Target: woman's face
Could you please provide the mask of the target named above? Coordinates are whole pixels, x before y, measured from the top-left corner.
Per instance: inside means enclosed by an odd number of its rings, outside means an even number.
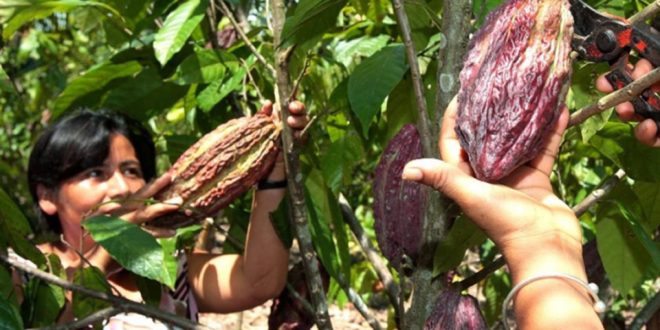
[[[106,203],[128,196],[141,188],[145,185],[140,165],[132,145],[126,137],[120,134],[112,134],[110,138],[110,148],[109,155],[101,166],[90,168],[63,182],[51,201],[54,207],[54,211],[43,209],[48,213],[57,214],[60,220],[65,238],[71,244],[80,243],[82,232],[80,224],[84,217],[88,215],[95,208],[99,207],[98,213],[108,213],[121,205],[114,203]],[[87,237],[85,245],[92,244],[91,239]]]

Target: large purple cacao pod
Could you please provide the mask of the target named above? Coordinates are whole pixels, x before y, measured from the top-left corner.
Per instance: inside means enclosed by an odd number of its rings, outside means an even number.
[[[183,153],[168,171],[174,180],[154,197],[159,200],[165,200],[178,196],[184,200],[180,211],[170,213],[149,222],[152,227],[177,228],[198,222],[207,217],[213,216],[251,188],[270,171],[279,151],[278,139],[281,131],[280,123],[274,121],[272,116],[259,113],[253,116],[233,119],[223,124],[204,136]]]
[[[508,0],[488,16],[484,24],[470,42],[460,77],[461,87],[458,96],[458,116],[456,124],[456,131],[462,146],[467,152],[471,166],[477,178],[491,182],[497,181],[521,165],[536,157],[541,150],[561,111],[571,71],[570,51],[573,32],[573,21],[568,0]]]
[[[437,300],[434,310],[425,323],[424,330],[479,330],[488,329],[487,325],[480,310],[477,300],[473,297],[468,295],[462,295],[458,289],[450,287],[441,293]]]
[[[403,253],[414,258],[418,253],[421,245],[422,235],[423,198],[421,185],[402,179],[402,171],[407,162],[422,157],[421,139],[414,125],[409,124],[404,126],[386,147],[377,166],[373,185],[375,228],[376,237],[381,251],[394,267],[398,267]]]

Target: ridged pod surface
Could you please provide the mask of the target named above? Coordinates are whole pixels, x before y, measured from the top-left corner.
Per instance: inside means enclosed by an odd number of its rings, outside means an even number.
[[[570,53],[573,30],[573,21],[568,0],[508,0],[488,16],[484,24],[470,42],[460,77],[461,86],[458,96],[458,116],[455,129],[462,146],[467,152],[471,166],[477,178],[492,182],[499,180],[521,165],[529,161],[539,154],[549,133],[553,128],[562,108],[571,71]]]
[[[281,130],[280,122],[274,122],[273,117],[259,113],[253,116],[233,119],[221,125],[201,138],[183,153],[168,171],[173,179],[172,183],[154,197],[158,200],[165,200],[178,196],[184,200],[180,210],[152,220],[149,225],[167,228],[176,228],[192,224],[214,215],[250,189],[271,170],[279,151],[278,140]]]
[[[458,289],[450,287],[441,293],[437,300],[434,310],[425,323],[424,330],[477,330],[488,329],[476,299],[472,296],[468,295],[462,295]]]
[[[403,254],[413,257],[418,254],[422,237],[423,195],[419,184],[403,180],[402,173],[405,164],[410,161],[422,157],[421,139],[414,125],[406,124],[389,143],[383,153],[377,166],[373,185],[375,228],[376,237],[381,251],[394,267],[398,267]]]

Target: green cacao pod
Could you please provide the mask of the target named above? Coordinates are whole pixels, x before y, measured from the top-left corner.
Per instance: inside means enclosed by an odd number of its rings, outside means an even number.
[[[406,254],[414,259],[418,253],[421,246],[422,234],[422,220],[424,203],[421,185],[402,179],[402,171],[407,162],[422,157],[421,139],[414,125],[409,124],[404,126],[386,147],[377,166],[373,183],[375,230],[377,240],[382,253],[394,267],[398,267],[402,256]]]
[[[196,223],[207,217],[212,217],[234,200],[246,192],[270,171],[276,159],[279,149],[278,141],[281,130],[281,124],[268,115],[259,113],[253,116],[233,119],[223,124],[204,136],[184,152],[168,171],[172,178],[172,183],[154,196],[158,200],[165,200],[178,196],[184,200],[180,211],[170,213],[149,222],[149,225],[164,228],[176,228]]]
[[[424,330],[483,330],[488,328],[477,302],[475,298],[469,295],[462,295],[458,289],[450,287],[443,291],[439,296],[433,311],[425,323]]]
[[[499,180],[521,165],[536,157],[542,149],[561,112],[571,71],[570,51],[573,32],[573,18],[571,14],[569,0],[508,0],[488,16],[484,24],[470,42],[460,77],[461,87],[458,96],[458,116],[455,129],[462,146],[467,152],[471,166],[477,178],[492,182]]]

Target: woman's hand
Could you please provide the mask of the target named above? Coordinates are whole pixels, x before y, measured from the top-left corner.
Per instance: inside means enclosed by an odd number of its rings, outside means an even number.
[[[625,121],[636,120],[641,122],[635,127],[635,136],[640,142],[653,147],[660,147],[660,133],[656,124],[652,119],[645,119],[635,114],[633,105],[629,101],[616,106],[615,109],[620,118]],[[645,59],[640,59],[632,69],[630,73],[633,79],[637,79],[654,69],[652,64]],[[609,93],[613,91],[613,88],[603,74],[597,79],[596,84],[597,89],[602,92]],[[660,91],[660,84],[656,84],[650,88],[654,93]]]

